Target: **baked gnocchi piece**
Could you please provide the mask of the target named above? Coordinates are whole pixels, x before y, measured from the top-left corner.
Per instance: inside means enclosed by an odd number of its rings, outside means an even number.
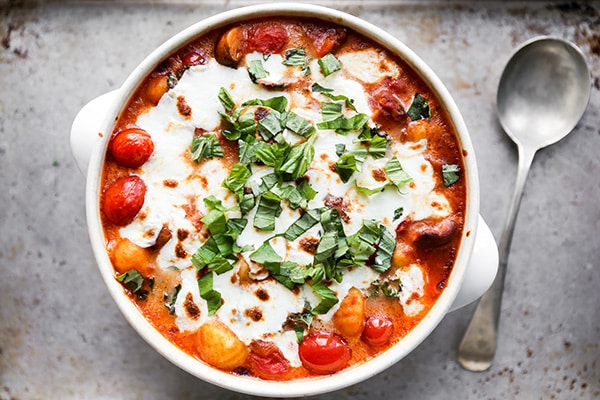
[[[111,258],[115,271],[121,274],[134,269],[138,270],[143,276],[149,276],[152,274],[151,253],[148,249],[143,248],[135,244],[128,239],[124,238],[119,240],[118,240],[112,251],[112,256]]]
[[[207,363],[217,368],[224,370],[232,370],[244,363],[248,355],[248,350],[246,345],[224,324],[218,320],[214,319],[203,324],[198,330],[196,334],[198,339],[197,348],[198,353],[201,359]]]
[[[336,328],[341,334],[347,337],[354,337],[360,335],[364,326],[365,316],[366,298],[358,288],[352,287],[342,301],[338,309],[333,316],[333,321]]]

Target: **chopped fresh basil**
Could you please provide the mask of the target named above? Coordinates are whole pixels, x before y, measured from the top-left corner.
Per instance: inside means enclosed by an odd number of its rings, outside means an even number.
[[[298,185],[294,185],[280,186],[275,189],[275,193],[283,199],[287,200],[290,208],[294,209],[301,208],[306,209],[308,205],[308,201],[312,200],[316,194],[314,190],[306,180],[302,180]]]
[[[291,290],[298,284],[304,284],[306,277],[306,269],[294,262],[285,262],[283,263],[266,263],[265,266],[271,275],[279,282]]]
[[[313,134],[309,139],[304,142],[293,145],[288,153],[281,166],[279,171],[286,180],[295,180],[301,178],[306,172],[310,163],[312,162],[314,155],[314,145],[317,135]]]
[[[321,105],[322,117],[324,122],[334,121],[338,119],[343,117],[342,109],[342,105],[338,103],[322,102]],[[317,124],[320,125],[322,124]]]
[[[198,284],[200,297],[207,302],[208,314],[210,316],[214,315],[222,305],[222,299],[221,294],[217,291],[213,289],[213,273],[209,273],[205,275],[198,279]]]
[[[304,333],[307,330],[311,327],[313,319],[313,314],[311,305],[306,301],[302,312],[290,314],[287,319],[286,323],[283,325],[291,324],[296,334],[299,343],[301,343],[303,339]]]
[[[398,220],[402,215],[404,211],[404,209],[403,207],[399,207],[394,211],[394,215],[393,220],[394,221]]]
[[[136,269],[132,269],[116,277],[117,281],[123,283],[132,293],[136,293],[140,290],[142,286],[144,281],[144,277]]]
[[[370,117],[368,115],[360,113],[362,114],[356,114],[349,118],[343,117],[344,116],[331,120],[325,120],[325,118],[323,122],[317,124],[317,128],[322,129],[334,129],[338,133],[342,134],[346,134],[350,131],[363,129],[363,128],[368,121]],[[336,103],[327,103],[330,104],[338,104]]]
[[[227,178],[223,181],[222,186],[228,189],[235,195],[242,210],[242,214],[250,209],[243,210],[245,209],[241,206],[243,201],[248,201],[248,198],[246,198],[245,185],[248,179],[251,175],[250,171],[246,165],[240,164],[239,163],[233,165],[231,170]],[[254,205],[254,198],[252,195],[252,208]]]
[[[169,295],[165,293],[164,297],[165,305],[166,306],[168,310],[170,315],[176,314],[175,313],[175,306],[177,299],[177,297],[181,289],[181,284],[178,284],[173,290],[173,292]]]
[[[384,168],[387,178],[399,189],[413,180],[403,169],[397,157],[392,157],[386,164]]]
[[[322,95],[334,101],[344,101],[345,105],[350,109],[356,112],[357,112],[357,110],[354,105],[354,100],[347,97],[348,96],[340,95],[334,95],[328,92],[322,92]]]
[[[328,312],[333,306],[339,302],[339,300],[334,292],[321,281],[314,283],[311,286],[316,293],[320,298],[320,302],[313,310],[313,314],[324,314]]]
[[[323,87],[323,86],[316,82],[311,86],[311,88],[312,92],[317,93],[330,93],[334,91],[333,89]]]
[[[375,188],[371,189],[364,187],[359,186],[355,181],[355,187],[358,193],[369,196],[379,193],[385,190],[386,186],[388,186],[389,185],[385,185]]]
[[[275,218],[279,216],[282,210],[280,204],[281,198],[269,191],[261,195],[258,205],[253,224],[256,229],[267,231],[273,231],[275,228]]]
[[[424,97],[417,93],[414,97],[412,102],[407,112],[408,115],[413,121],[423,119],[427,119],[431,118],[431,112],[429,104]]]
[[[375,253],[375,258],[371,267],[374,270],[378,272],[384,272],[388,270],[391,266],[391,262],[394,251],[396,245],[396,241],[393,235],[388,231],[384,225],[380,225],[380,235],[377,246],[377,249]]]
[[[193,265],[199,270],[200,270],[206,267],[211,271],[221,274],[230,270],[233,268],[233,264],[224,257],[228,256],[232,257],[233,246],[233,242],[229,236],[221,235],[216,235],[214,236],[210,236],[207,240],[193,255],[191,260]],[[225,255],[221,254],[222,249],[227,254]]]
[[[375,135],[371,138],[368,150],[368,154],[372,156],[375,159],[383,158],[386,154],[388,141],[386,136]]]
[[[352,153],[343,153],[340,157],[336,163],[335,163],[334,167],[340,178],[345,184],[350,179],[354,172],[358,171],[358,169],[355,155]]]
[[[252,136],[249,136],[245,139],[240,139],[238,142],[239,151],[238,149],[240,164],[247,165],[257,161],[255,154],[256,149],[260,148],[264,143],[258,140]]]
[[[318,60],[318,63],[324,76],[327,76],[341,69],[341,63],[333,54],[329,53],[323,57]]]
[[[381,230],[376,220],[364,220],[363,225],[357,232],[348,239],[348,243],[350,247],[350,251],[353,257],[353,261],[358,265],[366,265],[372,255],[376,250],[375,245],[381,233]]]
[[[398,298],[402,291],[402,287],[401,282],[398,278],[398,280],[386,281],[381,281],[377,280],[371,283],[371,288],[370,292],[369,297],[378,296],[380,293],[387,297],[394,298]]]
[[[235,106],[235,103],[233,99],[230,94],[225,88],[221,87],[219,91],[218,98],[226,111],[229,112],[233,110]]]
[[[458,165],[454,164],[443,164],[442,167],[442,174],[445,187],[449,187],[458,181],[459,177],[459,173],[460,169]]]
[[[294,66],[301,67],[302,70],[306,75],[310,75],[311,71],[307,61],[305,49],[301,48],[294,48],[286,51],[284,61],[281,63],[287,66]]]
[[[339,158],[346,150],[346,145],[342,143],[335,145],[336,150],[336,154]]]
[[[284,96],[278,96],[265,99],[257,99],[249,100],[243,103],[242,106],[252,106],[250,105],[263,106],[268,107],[279,112],[279,113],[283,113],[286,109],[288,104],[288,99]]]
[[[317,209],[311,209],[313,210],[308,210],[297,219],[285,232],[283,236],[286,240],[293,241],[295,240],[315,225],[320,221],[320,216],[321,212]]]
[[[262,265],[275,264],[281,263],[283,260],[274,250],[270,244],[271,243],[267,240],[255,251],[251,255],[250,253],[250,258],[252,261]]]
[[[259,80],[266,78],[270,74],[264,68],[263,62],[260,60],[253,60],[248,63],[248,72],[249,76],[253,83],[257,84]]]
[[[198,162],[204,159],[216,157],[223,157],[223,150],[217,138],[212,134],[203,134],[205,135],[194,137],[191,146],[191,154],[192,160]]]
[[[285,127],[294,133],[304,137],[307,137],[313,134],[316,130],[313,124],[306,119],[291,111],[288,111],[285,115]]]
[[[284,127],[281,122],[281,115],[278,111],[273,110],[258,122],[258,131],[263,139],[266,141],[273,138],[277,135],[283,131]]]
[[[260,178],[260,183],[257,181],[251,183],[252,191],[255,196],[258,197],[272,189],[279,183],[279,177],[274,172],[269,174],[265,175]]]

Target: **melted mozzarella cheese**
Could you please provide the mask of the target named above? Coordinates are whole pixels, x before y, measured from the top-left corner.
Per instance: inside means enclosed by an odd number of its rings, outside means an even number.
[[[189,233],[183,240],[176,234],[162,248],[157,259],[158,266],[163,269],[175,267],[181,270],[181,288],[175,303],[176,325],[183,331],[194,331],[209,317],[206,303],[199,295],[196,269],[191,266],[191,255],[205,242],[207,231],[197,231],[188,214],[193,209],[203,216],[207,211],[201,199],[212,195],[223,201],[226,208],[236,205],[234,195],[221,186],[229,171],[222,159],[216,158],[195,163],[189,159],[189,149],[196,127],[211,132],[218,131],[224,109],[218,98],[220,88],[226,88],[238,105],[249,99],[265,99],[277,96],[287,96],[290,110],[315,124],[322,121],[320,104],[328,99],[320,93],[268,90],[251,82],[245,68],[232,69],[212,60],[205,64],[187,69],[176,86],[163,96],[158,105],[139,117],[137,124],[150,133],[155,144],[154,154],[138,172],[148,187],[143,209],[135,221],[120,230],[121,235],[144,247],[152,247],[161,228],[166,225],[174,231],[182,229]],[[344,227],[346,235],[352,235],[361,228],[364,219],[377,219],[393,233],[401,219],[394,220],[394,211],[400,207],[404,209],[403,218],[409,215],[416,220],[434,215],[447,216],[451,211],[446,199],[434,191],[433,169],[424,156],[427,145],[426,139],[416,143],[391,143],[385,157],[378,160],[368,157],[359,172],[346,184],[331,168],[338,159],[335,145],[344,144],[349,152],[358,149],[357,133],[341,135],[332,130],[320,130],[314,145],[315,155],[306,174],[317,195],[309,203],[309,209],[324,207],[328,196],[340,197],[347,203]],[[283,331],[282,326],[290,314],[302,312],[306,301],[315,306],[321,299],[307,283],[297,291],[290,291],[252,264],[249,251],[240,254],[250,266],[256,282],[239,284],[239,264],[226,273],[214,276],[213,288],[222,294],[223,304],[216,314],[246,344],[259,337],[271,339],[293,365],[300,365],[297,353],[297,339],[292,331]],[[302,76],[299,68],[283,66],[279,55],[272,55],[264,64],[269,74],[268,82],[309,79],[353,100],[358,113],[372,114],[362,82],[375,82],[383,76],[397,77],[399,69],[380,52],[369,50],[343,54],[340,59],[344,67],[343,72],[323,77],[316,61],[311,63],[311,77]],[[320,238],[320,225],[312,227],[292,243],[273,235],[283,232],[301,215],[299,211],[290,209],[284,200],[281,215],[275,219],[275,232],[258,231],[253,225],[256,207],[244,217],[249,221],[237,241],[238,246],[250,245],[255,249],[268,240],[281,259],[304,265],[311,264],[313,256],[301,247],[302,239]],[[375,180],[376,170],[381,170],[392,157],[397,157],[414,182],[401,190],[392,187],[371,196],[358,193],[354,184],[374,189],[383,183]],[[418,297],[423,295],[423,275],[419,265],[411,265],[408,269],[397,272],[403,288],[399,299],[407,315],[420,312]],[[332,282],[330,287],[341,300],[352,286],[366,291],[380,275],[370,268],[354,268],[344,272],[342,282]],[[274,171],[271,167],[253,165],[250,182],[259,182],[261,177]],[[192,110],[191,117],[181,116],[176,104],[182,97]],[[286,131],[283,137],[291,144],[305,139]],[[329,322],[340,303],[318,318]],[[188,313],[189,302],[196,304],[200,315]],[[259,59],[257,54],[249,54],[245,62]],[[269,295],[257,296],[259,288]],[[169,186],[164,182],[177,182],[176,187]],[[227,217],[241,217],[233,211]],[[344,114],[353,115],[353,111],[346,109]]]

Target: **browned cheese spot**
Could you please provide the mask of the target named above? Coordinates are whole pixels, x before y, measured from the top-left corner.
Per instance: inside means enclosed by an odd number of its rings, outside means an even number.
[[[268,301],[270,298],[268,291],[263,288],[260,288],[256,290],[255,295],[262,301]]]
[[[260,321],[262,318],[262,311],[258,308],[257,307],[253,307],[245,310],[245,315],[251,319],[256,322]]]
[[[184,301],[183,306],[189,318],[196,320],[200,318],[201,312],[200,308],[199,308],[193,300],[193,297],[191,293],[188,293]]]
[[[186,119],[190,119],[192,114],[192,110],[191,108],[186,101],[185,97],[181,96],[177,96],[177,108],[180,114]]]

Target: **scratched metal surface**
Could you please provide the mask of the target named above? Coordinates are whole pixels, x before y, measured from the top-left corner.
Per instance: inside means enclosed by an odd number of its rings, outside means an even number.
[[[69,127],[78,110],[93,97],[119,86],[144,55],[176,32],[209,15],[252,2],[246,1],[20,1],[0,1],[0,328],[0,399],[139,399],[248,398],[202,382],[175,367],[150,348],[129,326],[109,297],[97,271],[88,241],[84,218],[84,179],[77,169],[68,146]],[[394,367],[358,385],[318,398],[389,399],[600,399],[600,146],[600,3],[494,2],[388,2],[366,1],[320,1],[378,25],[408,44],[437,72],[455,98],[471,132],[478,159],[482,187],[481,212],[498,238],[502,227],[516,171],[516,149],[500,130],[495,115],[495,90],[502,67],[517,44],[536,35],[549,34],[572,40],[582,48],[593,71],[592,96],[585,116],[572,135],[556,145],[538,153],[528,181],[512,249],[502,317],[499,350],[493,367],[485,373],[464,372],[455,361],[455,350],[473,307],[451,313],[419,348]]]

